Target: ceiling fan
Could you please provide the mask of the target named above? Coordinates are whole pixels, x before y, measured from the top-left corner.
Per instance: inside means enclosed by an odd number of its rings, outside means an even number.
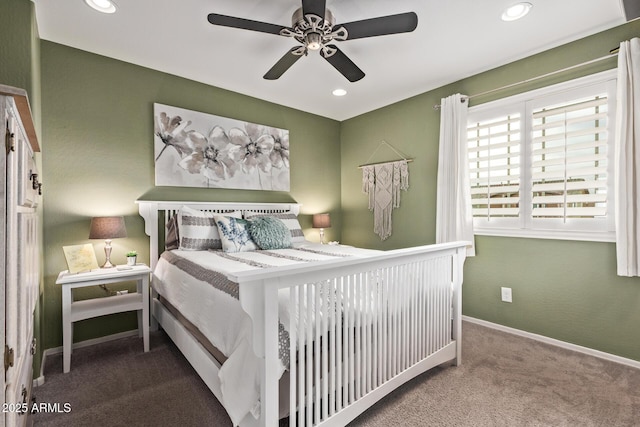
[[[326,9],[326,0],[302,0],[302,7],[293,13],[291,27],[212,13],[208,15],[208,21],[214,25],[250,30],[284,36],[293,38],[302,44],[289,50],[263,77],[268,80],[276,80],[281,76],[300,58],[307,55],[309,51],[316,51],[352,83],[365,77],[365,73],[361,70],[332,42],[408,32],[413,31],[417,26],[417,15],[413,12],[404,13],[362,20],[343,24],[335,25],[335,19],[330,10]]]

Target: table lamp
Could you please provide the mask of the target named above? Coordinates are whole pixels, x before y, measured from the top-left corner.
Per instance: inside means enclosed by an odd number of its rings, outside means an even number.
[[[315,228],[319,228],[320,239],[320,243],[324,245],[324,228],[331,228],[330,215],[327,213],[320,214],[314,214],[312,221],[313,222],[312,227]]]
[[[112,217],[93,217],[91,221],[90,232],[89,239],[105,239],[105,245],[104,249],[106,258],[105,263],[101,268],[111,268],[116,266],[110,262],[110,257],[112,249],[111,244],[111,240],[115,238],[122,238],[127,237],[127,234],[124,221],[124,217],[120,216],[114,216]]]

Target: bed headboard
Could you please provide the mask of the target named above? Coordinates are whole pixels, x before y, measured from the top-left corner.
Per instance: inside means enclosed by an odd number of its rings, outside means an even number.
[[[265,213],[279,213],[289,211],[297,215],[299,214],[301,205],[296,203],[265,203],[243,202],[199,202],[177,201],[157,201],[137,200],[136,202],[139,206],[139,212],[145,222],[145,232],[150,238],[150,265],[153,270],[161,253],[165,242],[166,224],[174,215],[176,215],[182,206],[187,206],[193,209],[217,213],[226,213],[239,210],[242,211],[251,211]]]

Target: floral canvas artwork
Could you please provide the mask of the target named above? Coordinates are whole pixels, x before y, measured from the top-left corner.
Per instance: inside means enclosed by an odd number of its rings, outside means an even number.
[[[173,186],[290,191],[289,138],[289,131],[281,129],[155,103],[154,108],[154,140],[155,180],[157,186]]]

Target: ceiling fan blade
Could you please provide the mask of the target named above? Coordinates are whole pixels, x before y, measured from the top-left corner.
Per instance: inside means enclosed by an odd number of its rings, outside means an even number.
[[[350,40],[369,37],[409,32],[413,31],[417,27],[418,17],[414,12],[409,12],[405,13],[386,16],[347,23],[336,26],[338,31],[340,27],[344,27],[348,33],[346,40]]]
[[[324,19],[325,15],[326,4],[326,0],[302,0],[303,15],[312,14],[316,15],[323,19]]]
[[[299,52],[301,47],[294,47],[283,56],[263,77],[264,79],[271,80],[275,80],[282,76],[292,65],[303,56],[299,54],[294,54],[294,52]]]
[[[283,29],[291,29],[285,26],[273,24],[257,21],[212,13],[208,15],[208,20],[211,24],[216,25],[249,30],[279,35]]]
[[[324,58],[346,78],[352,83],[361,79],[365,76],[365,73],[361,70],[340,50],[334,45],[326,45],[327,50],[325,51],[324,49],[320,51],[321,56]],[[329,50],[331,54],[327,53]]]

